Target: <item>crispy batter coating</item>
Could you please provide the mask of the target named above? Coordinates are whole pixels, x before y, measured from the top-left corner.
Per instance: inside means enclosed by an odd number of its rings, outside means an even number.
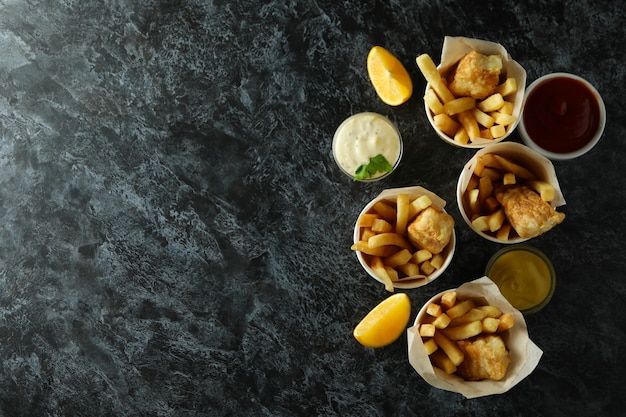
[[[563,221],[565,214],[557,211],[547,202],[541,199],[538,193],[525,186],[513,186],[506,187],[496,193],[496,198],[502,206],[509,222],[521,238],[530,238],[538,236],[548,231]]]
[[[465,354],[463,362],[457,368],[457,374],[467,380],[478,380],[487,379],[500,380],[505,377],[507,370],[511,360],[509,353],[502,339],[499,335],[487,335],[468,340],[462,340],[457,342],[458,346]]]
[[[484,55],[472,50],[465,55],[459,62],[453,76],[453,79],[449,87],[452,92],[457,96],[469,96],[478,99],[483,99],[494,93],[495,93],[499,80],[500,73],[503,68],[501,55]]]
[[[407,231],[409,239],[415,246],[429,250],[432,254],[438,254],[446,247],[450,240],[453,233],[454,225],[454,221],[453,217],[446,213],[438,210],[432,207],[428,207],[419,214],[412,223],[408,226]]]

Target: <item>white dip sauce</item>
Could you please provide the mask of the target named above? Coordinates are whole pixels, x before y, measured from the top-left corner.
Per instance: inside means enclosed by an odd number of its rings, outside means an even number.
[[[369,164],[369,159],[381,153],[394,168],[401,154],[401,141],[399,133],[393,124],[385,117],[375,113],[368,112],[354,115],[344,121],[337,130],[333,142],[333,155],[339,166],[349,175],[353,177],[357,168],[364,164]],[[387,173],[379,172],[370,178],[377,178]]]

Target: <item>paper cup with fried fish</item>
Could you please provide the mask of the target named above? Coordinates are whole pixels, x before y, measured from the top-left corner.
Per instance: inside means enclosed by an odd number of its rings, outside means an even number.
[[[467,398],[473,398],[503,393],[508,391],[522,380],[532,373],[538,364],[543,352],[529,339],[526,323],[522,314],[517,310],[503,297],[498,288],[487,276],[467,283],[453,290],[448,290],[438,294],[431,298],[418,313],[414,325],[407,330],[409,362],[425,381],[434,387],[460,394]],[[505,331],[493,333],[500,336],[510,356],[510,360],[503,378],[496,380],[492,379],[468,380],[455,373],[448,373],[433,364],[425,346],[429,338],[420,336],[420,324],[430,321],[427,311],[431,303],[441,303],[442,295],[451,291],[456,291],[457,300],[474,300],[478,303],[495,307],[505,314],[509,314],[514,320],[513,326]]]
[[[355,222],[352,249],[362,267],[371,277],[384,284],[389,293],[396,289],[412,289],[426,285],[441,276],[452,261],[456,243],[453,217],[445,211],[446,201],[433,192],[420,186],[385,189],[365,206]],[[436,233],[439,237],[438,241],[424,247],[413,239],[410,230],[418,230],[421,224],[432,225],[439,228]],[[427,232],[436,232],[430,228]]]
[[[439,137],[446,142],[458,147],[471,148],[481,148],[506,140],[516,128],[521,117],[526,83],[526,71],[517,61],[513,60],[504,46],[498,43],[474,38],[445,36],[443,44],[440,63],[436,68],[434,62],[425,53],[417,58],[418,66],[427,80],[424,99],[425,109],[428,120]],[[497,93],[502,93],[499,98],[495,93],[487,97],[475,98],[475,107],[464,112],[451,114],[450,108],[461,109],[472,97],[452,94],[449,88],[450,79],[458,64],[471,50],[486,56],[497,55],[501,56],[502,68],[499,74],[498,88]],[[444,109],[445,101],[462,98],[462,100],[448,109]]]
[[[487,170],[503,172],[507,172],[514,175],[516,185],[532,187],[539,197],[535,197],[536,203],[545,207],[530,210],[534,213],[531,224],[536,226],[538,232],[545,233],[557,225],[556,221],[563,222],[564,214],[557,213],[555,209],[566,204],[556,173],[554,166],[550,160],[527,146],[514,142],[503,142],[478,150],[462,169],[457,184],[457,203],[463,219],[472,230],[480,236],[491,241],[503,244],[512,244],[524,242],[535,236],[527,230],[525,235],[521,230],[517,230],[498,205],[488,216],[481,205],[481,213],[476,213],[476,208],[472,208],[470,190],[475,184],[470,183],[477,180],[477,167],[483,166],[485,160],[491,160],[495,157],[500,158],[494,165],[499,165],[494,169],[488,166],[480,174],[488,177]],[[510,232],[500,233],[506,229],[501,224],[497,229],[493,225],[489,230],[481,220],[490,222],[499,216],[505,216],[501,219]],[[494,192],[494,199],[497,187],[503,185],[503,178],[488,180]],[[548,205],[538,202],[539,198],[546,201]],[[473,190],[479,191],[480,185]],[[519,207],[527,207],[526,203]],[[545,216],[539,219],[540,214]]]

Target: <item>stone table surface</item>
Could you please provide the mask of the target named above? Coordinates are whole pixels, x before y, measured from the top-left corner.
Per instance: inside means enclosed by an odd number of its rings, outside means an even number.
[[[6,416],[528,416],[619,415],[625,409],[626,358],[625,212],[626,104],[624,34],[626,15],[621,1],[366,1],[84,0],[0,0],[0,414]],[[390,346],[375,350],[362,347],[352,337],[353,326],[388,293],[362,270],[350,248],[353,224],[362,207],[383,189],[419,184],[443,196],[457,224],[458,251],[444,275],[426,287],[407,291],[413,308],[411,321],[423,303],[435,293],[481,277],[489,257],[503,246],[480,238],[464,224],[453,193],[459,172],[474,151],[451,146],[438,139],[425,118],[421,96],[426,83],[413,61],[422,52],[438,58],[445,35],[474,37],[501,43],[526,70],[529,82],[548,72],[569,71],[590,80],[603,95],[609,118],[600,144],[583,158],[554,163],[566,201],[564,223],[530,243],[551,257],[559,279],[552,303],[527,320],[530,337],[544,352],[536,371],[507,393],[470,400],[429,386],[408,363],[406,334]],[[395,121],[405,139],[405,153],[397,171],[378,183],[352,182],[339,171],[331,156],[331,137],[343,118],[361,111],[377,111]],[[368,79],[364,60],[373,44],[387,47],[406,65],[415,85],[414,97],[402,106],[390,107],[380,102]]]

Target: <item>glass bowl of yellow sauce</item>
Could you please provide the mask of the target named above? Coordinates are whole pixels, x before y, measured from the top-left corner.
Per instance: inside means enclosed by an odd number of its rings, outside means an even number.
[[[552,298],[556,283],[556,275],[553,265],[544,253],[530,245],[515,245],[499,250],[488,262],[485,273],[499,288],[504,297],[517,309],[525,315],[529,315],[537,312],[546,306]]]

